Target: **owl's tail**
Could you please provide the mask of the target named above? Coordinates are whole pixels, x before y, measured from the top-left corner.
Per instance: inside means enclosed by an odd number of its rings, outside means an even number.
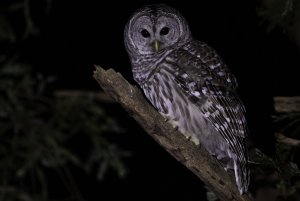
[[[238,188],[241,195],[245,193],[247,193],[249,185],[250,179],[250,175],[247,162],[245,157],[245,160],[242,160],[242,161],[239,159],[233,161],[234,163],[234,168],[236,183]]]

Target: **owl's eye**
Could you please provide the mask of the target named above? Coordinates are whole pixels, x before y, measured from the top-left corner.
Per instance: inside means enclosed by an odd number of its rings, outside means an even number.
[[[167,27],[163,27],[160,31],[160,35],[167,35],[169,32],[169,28]]]
[[[145,29],[144,28],[141,32],[141,35],[145,38],[146,38],[150,37],[150,33]]]

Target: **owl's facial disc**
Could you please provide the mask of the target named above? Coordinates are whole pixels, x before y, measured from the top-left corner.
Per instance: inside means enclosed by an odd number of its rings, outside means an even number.
[[[152,16],[147,15],[143,15],[138,18],[134,21],[132,27],[136,29],[131,33],[132,42],[134,41],[135,46],[141,54],[150,54],[157,53],[163,50],[168,47],[169,47],[178,42],[182,32],[180,23],[178,19],[172,16],[168,15],[161,15],[157,16],[155,21]]]
[[[153,52],[153,45],[152,45],[155,39],[152,22],[150,17],[146,15],[143,15],[132,22],[132,29],[133,29],[130,34],[131,34],[131,40],[132,40],[135,47],[138,51],[139,53],[144,54],[148,54]]]
[[[148,30],[144,29],[142,29],[140,33],[141,33],[142,37],[147,38],[149,38],[149,40],[153,40],[153,45],[152,45],[154,49],[155,52],[158,52],[159,50],[159,44],[156,38],[155,37],[154,35],[154,41],[152,36],[152,39],[151,37],[150,39],[151,35]],[[152,29],[152,33],[154,32]]]
[[[179,12],[172,8],[158,5],[152,6],[146,6],[135,13],[132,17],[128,23],[126,27],[124,37],[125,35],[126,46],[127,50],[131,52],[130,56],[137,55],[146,55],[159,54],[167,50],[171,50],[186,43],[191,39],[191,35],[187,24],[185,20]]]
[[[158,42],[159,46],[159,50],[162,50],[171,46],[177,43],[181,36],[181,28],[178,19],[175,18],[171,16],[169,16],[165,15],[167,16],[162,16],[158,18],[154,26],[155,28],[155,38]]]
[[[154,45],[153,44],[155,52],[159,52],[160,51],[162,46],[161,42],[157,40],[158,36],[155,36],[154,43],[153,41]],[[168,36],[169,32],[169,28],[167,27],[163,27],[160,31],[159,29],[159,33],[160,37],[166,37],[167,34]],[[155,35],[157,35],[156,31],[154,31]],[[156,30],[155,28],[154,30]]]

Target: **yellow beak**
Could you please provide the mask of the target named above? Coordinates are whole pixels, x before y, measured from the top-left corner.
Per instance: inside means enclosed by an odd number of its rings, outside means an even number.
[[[159,50],[159,44],[157,40],[155,38],[154,43],[154,49],[157,53]]]

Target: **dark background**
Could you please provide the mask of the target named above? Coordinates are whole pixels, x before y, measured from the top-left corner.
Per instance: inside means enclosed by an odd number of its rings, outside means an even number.
[[[185,16],[188,21],[194,37],[213,46],[236,76],[240,85],[239,94],[246,107],[250,130],[250,139],[256,145],[272,155],[272,130],[270,116],[273,111],[272,96],[289,96],[300,95],[300,91],[298,79],[299,51],[292,41],[278,29],[266,34],[266,24],[260,24],[262,19],[257,16],[256,8],[260,2],[235,0],[229,1],[205,0],[199,1],[141,1],[135,2],[125,1],[121,2],[107,1],[63,1],[53,0],[48,14],[42,14],[46,6],[44,1],[32,1],[32,12],[34,21],[40,29],[40,33],[20,45],[22,60],[34,66],[34,71],[41,72],[46,75],[53,75],[58,79],[51,86],[54,90],[61,89],[101,90],[92,76],[95,63],[107,69],[112,68],[118,71],[133,84],[130,64],[123,43],[123,29],[131,13],[142,5],[156,3],[165,3],[176,8]],[[88,178],[79,170],[74,170],[75,180],[85,200],[99,200],[106,197],[112,200],[121,197],[125,199],[167,199],[176,198],[185,200],[202,198],[205,190],[200,180],[174,159],[151,139],[118,104],[106,104],[107,111],[118,119],[119,123],[127,130],[126,134],[115,140],[121,146],[132,151],[133,155],[125,161],[130,173],[124,179],[120,179],[111,171],[101,183],[92,176]],[[55,189],[53,196],[64,194],[64,189]],[[79,142],[78,149],[84,149]],[[53,183],[57,182],[53,177]]]
[[[242,87],[246,87],[257,93],[247,97],[253,99],[266,92],[275,95],[296,95],[300,93],[297,84],[296,66],[299,65],[297,49],[279,29],[267,34],[264,24],[260,25],[262,19],[258,18],[256,11],[257,1],[230,1],[226,2],[214,0],[210,1],[197,1],[193,2],[183,1],[146,1],[119,3],[107,1],[75,1],[53,1],[50,13],[41,18],[39,12],[43,12],[43,1],[33,1],[32,13],[38,15],[39,19],[34,19],[36,24],[41,27],[41,34],[24,45],[24,50],[26,54],[26,59],[37,65],[38,70],[46,73],[58,75],[58,83],[70,88],[80,88],[97,89],[94,80],[90,79],[93,69],[93,64],[98,64],[107,68],[112,67],[121,72],[127,79],[131,79],[130,65],[123,44],[123,29],[131,13],[142,5],[161,2],[171,5],[181,11],[189,23],[193,34],[196,39],[207,42],[216,49],[236,75]],[[241,94],[249,94],[248,90],[241,90]]]

